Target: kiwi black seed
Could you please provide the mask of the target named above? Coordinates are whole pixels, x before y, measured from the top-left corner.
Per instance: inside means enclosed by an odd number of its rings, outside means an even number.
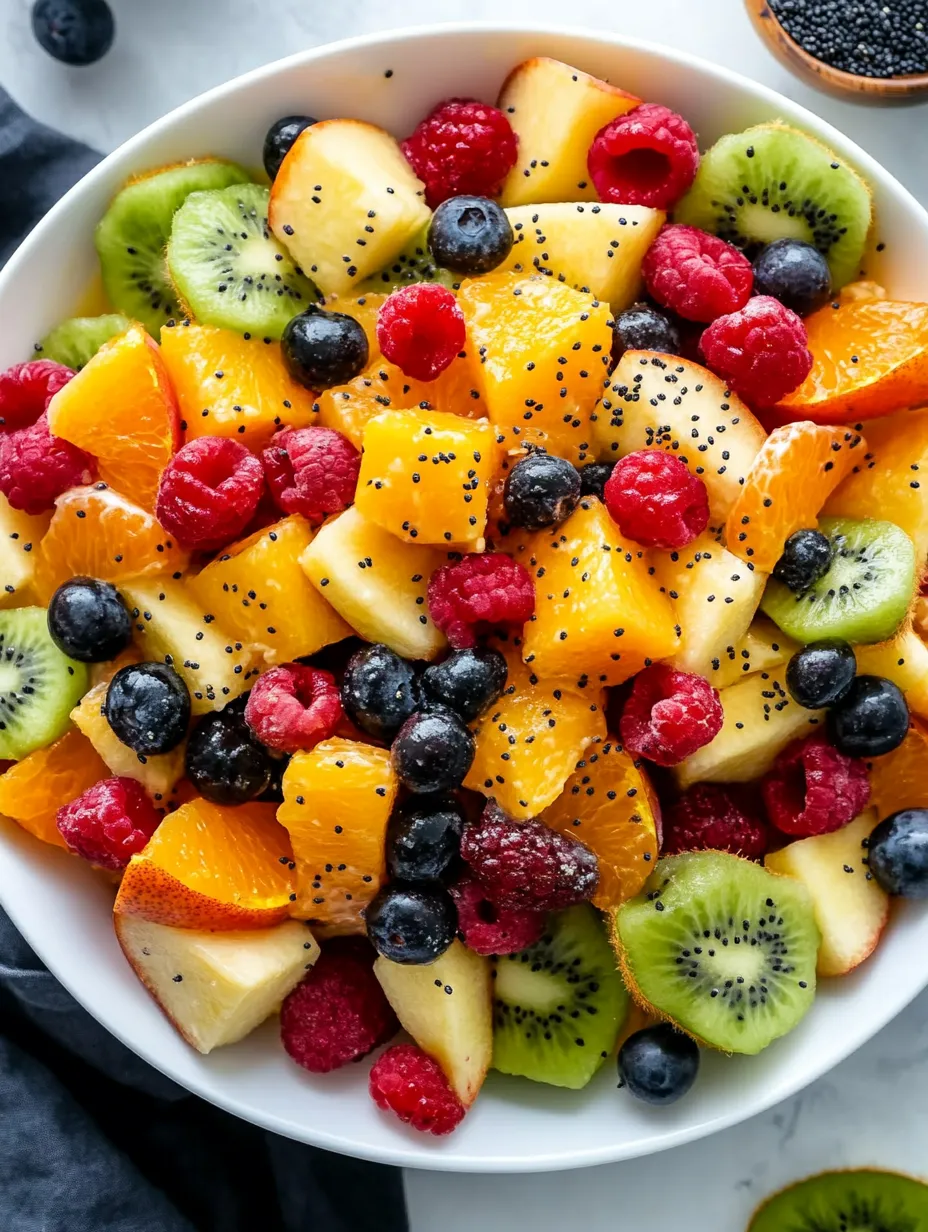
[[[928,1184],[891,1171],[866,1170],[826,1172],[799,1182],[779,1192],[762,1204],[753,1216],[747,1232],[860,1232],[917,1232],[928,1227]]]
[[[427,244],[427,226],[413,238],[393,261],[382,270],[372,275],[359,286],[358,294],[374,292],[391,292],[398,288],[415,283],[426,282],[437,282],[452,289],[459,289],[462,277],[437,265],[432,257]]]
[[[78,371],[91,359],[105,342],[128,329],[132,323],[124,314],[114,313],[97,316],[71,318],[58,325],[35,346],[35,357],[51,360]]]
[[[0,760],[18,760],[58,739],[68,729],[70,712],[89,687],[87,665],[69,659],[56,647],[49,633],[45,608],[29,607],[0,612]]]

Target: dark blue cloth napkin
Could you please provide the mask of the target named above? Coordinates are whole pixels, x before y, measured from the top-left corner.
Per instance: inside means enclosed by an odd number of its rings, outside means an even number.
[[[327,1153],[266,1133],[190,1095],[131,1053],[76,1004],[39,961],[0,910],[0,1232],[404,1232],[407,1228],[400,1171]],[[93,151],[29,119],[0,88],[0,263],[4,262],[37,219],[99,159]]]

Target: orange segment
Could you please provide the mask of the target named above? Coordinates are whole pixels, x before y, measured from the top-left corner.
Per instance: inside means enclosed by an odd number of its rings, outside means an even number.
[[[876,807],[880,820],[904,808],[928,808],[928,725],[914,718],[908,734],[901,746],[884,756],[874,759],[870,764],[871,804]]]
[[[773,430],[758,454],[727,520],[725,531],[728,550],[768,574],[780,558],[786,540],[795,530],[813,526],[828,497],[857,462],[862,463],[867,444],[859,433],[845,428],[825,426],[805,421]]]
[[[78,574],[114,582],[127,577],[179,573],[186,568],[190,555],[180,549],[152,515],[104,483],[70,489],[59,498],[49,528],[37,552],[35,587],[41,602],[46,603],[59,585]]]
[[[100,478],[118,489],[129,493],[145,509],[153,510],[161,473],[180,443],[178,405],[158,347],[141,326],[136,325],[105,344],[53,399],[47,412],[50,431],[85,450],[97,459]]]
[[[254,803],[235,807],[221,807],[197,798],[166,816],[141,854],[133,856],[123,876],[114,910],[119,913],[140,915],[154,923],[199,930],[227,930],[270,927],[287,917],[293,891],[292,852],[287,832],[275,820],[275,805]]]
[[[109,776],[109,771],[88,741],[78,731],[70,731],[47,748],[35,751],[0,775],[0,813],[10,817],[31,834],[47,843],[65,847],[56,825],[56,816],[58,809],[71,802],[99,781]]]

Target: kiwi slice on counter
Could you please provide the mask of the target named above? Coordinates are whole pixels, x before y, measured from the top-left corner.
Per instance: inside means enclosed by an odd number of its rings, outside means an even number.
[[[79,372],[106,341],[128,329],[133,322],[123,314],[114,313],[97,316],[71,318],[63,322],[44,337],[35,348],[36,357],[52,360]]]
[[[89,687],[88,666],[67,658],[55,645],[48,632],[46,610],[37,606],[0,612],[0,760],[18,760],[58,739],[68,729],[70,712]]]
[[[167,251],[167,267],[180,301],[198,322],[278,340],[290,319],[319,299],[319,292],[272,234],[268,222],[269,188],[254,184],[238,184],[226,188],[191,194],[175,215]]]
[[[626,983],[635,999],[706,1044],[731,1053],[755,1054],[797,1025],[813,1003],[816,983],[816,964],[820,938],[809,894],[800,882],[773,874],[747,859],[717,851],[699,851],[661,859],[641,894],[616,909],[615,936]]]
[[[111,303],[121,313],[142,323],[156,339],[165,321],[179,316],[179,309],[165,266],[165,249],[171,230],[174,214],[191,192],[217,188],[250,180],[248,173],[237,164],[217,159],[203,159],[167,168],[131,182],[117,194],[96,230],[95,242],[100,261],[104,286]]]
[[[824,576],[800,594],[771,576],[760,606],[785,634],[802,644],[832,637],[852,643],[874,644],[892,638],[906,618],[914,593],[916,578],[916,559],[914,546],[908,535],[894,523],[867,519],[822,518],[818,529],[829,538],[833,549],[832,564]]]
[[[372,275],[359,285],[357,295],[372,292],[389,292],[410,284],[422,282],[437,282],[453,290],[459,289],[462,277],[436,264],[430,253],[427,243],[428,225],[412,239],[395,259],[382,270]]]
[[[725,135],[703,157],[693,186],[674,210],[674,219],[714,233],[753,255],[759,248],[779,238],[793,238],[813,244],[829,262],[834,290],[858,276],[872,217],[871,192],[862,178],[826,147],[804,133],[780,123],[764,123],[740,133]]]
[[[865,1169],[822,1173],[792,1185],[776,1194],[761,1205],[752,1217],[748,1232],[924,1232],[928,1227],[928,1186],[918,1180],[893,1172]]]
[[[493,975],[494,1007],[493,1067],[498,1071],[557,1086],[579,1089],[586,1085],[612,1051],[631,1004],[599,914],[589,905],[584,904],[550,915],[544,937],[524,951],[496,958]]]

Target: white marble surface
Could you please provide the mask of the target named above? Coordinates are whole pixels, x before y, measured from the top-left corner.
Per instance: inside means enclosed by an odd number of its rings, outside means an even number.
[[[30,0],[2,0],[0,7],[0,81],[35,115],[106,151],[180,102],[234,75],[305,46],[386,27],[444,20],[482,19],[583,24],[675,44],[762,80],[819,112],[874,153],[922,200],[928,200],[928,106],[894,111],[870,110],[823,97],[797,82],[767,54],[753,34],[739,0],[575,0],[569,7],[543,0],[344,0],[334,4],[313,0],[157,0],[114,0],[120,32],[114,50],[100,66],[81,70],[55,65],[32,41],[28,23]],[[423,1172],[406,1176],[413,1232],[463,1232],[482,1227],[492,1232],[552,1232],[581,1227],[588,1232],[741,1232],[752,1206],[770,1190],[806,1174],[829,1167],[874,1165],[928,1173],[928,997],[927,993],[895,1023],[832,1074],[771,1113],[698,1144],[641,1161],[571,1173],[474,1179]]]

